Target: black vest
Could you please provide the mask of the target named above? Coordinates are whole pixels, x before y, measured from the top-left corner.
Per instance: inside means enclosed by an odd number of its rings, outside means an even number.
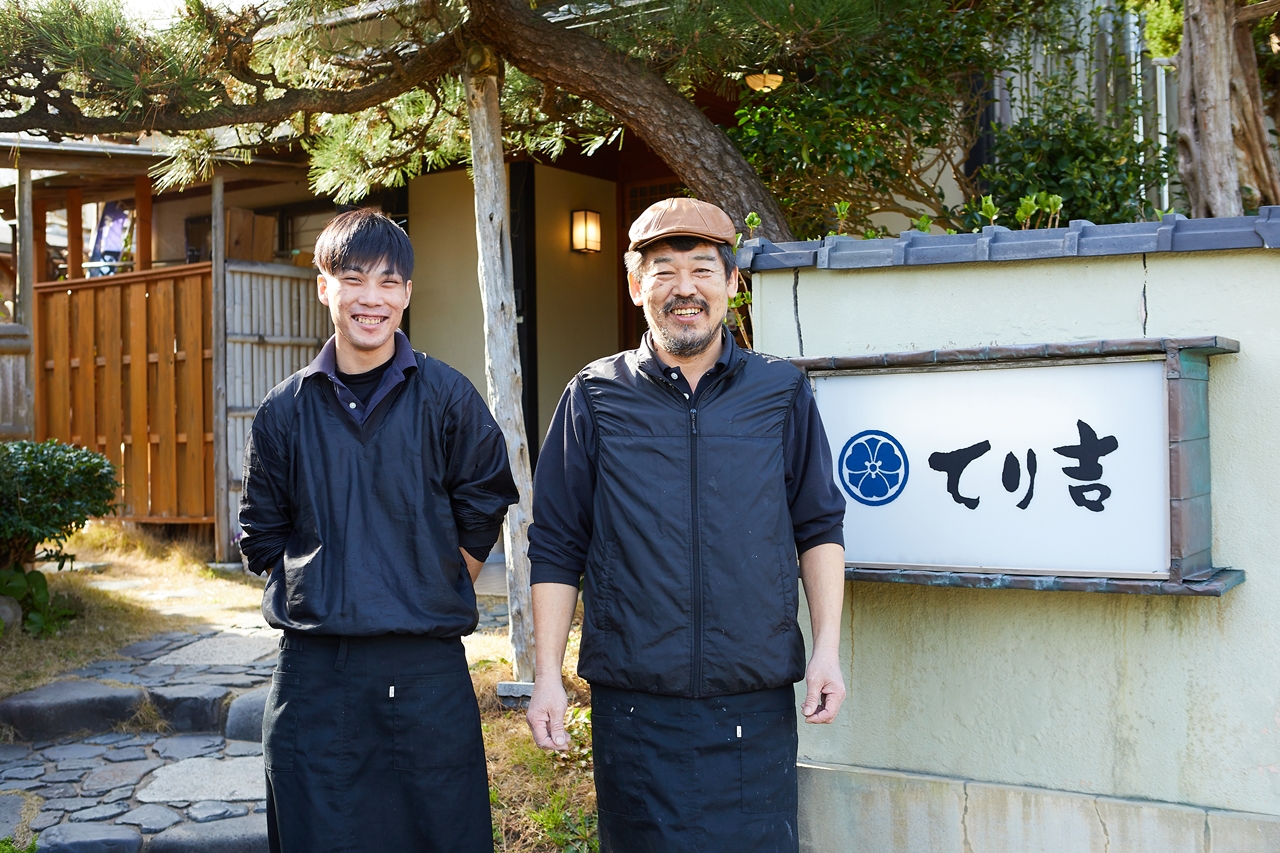
[[[793,684],[804,676],[804,643],[797,621],[798,561],[786,492],[784,457],[786,423],[803,374],[787,362],[734,348],[725,371],[702,379],[705,385],[694,404],[659,372],[660,366],[635,350],[590,364],[578,377],[589,400],[597,437],[593,532],[583,585],[586,610],[578,673],[593,684],[667,695],[701,697],[745,692]]]

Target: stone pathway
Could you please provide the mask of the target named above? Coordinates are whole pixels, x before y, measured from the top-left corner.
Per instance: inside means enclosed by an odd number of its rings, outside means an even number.
[[[111,728],[110,717],[132,712],[132,706],[119,703],[120,695],[150,697],[175,732],[167,735],[112,732],[78,736],[71,734],[0,745],[0,838],[11,834],[20,825],[27,798],[39,809],[27,825],[39,835],[38,849],[60,853],[230,851],[266,851],[265,786],[260,740],[262,712],[278,646],[278,633],[265,628],[237,631],[173,632],[120,650],[128,660],[98,662],[66,674],[67,679],[0,701],[0,718],[23,733],[23,726],[46,731],[69,725],[99,731]]]
[[[477,606],[479,614],[479,622],[476,631],[505,631],[508,624],[508,601],[506,597],[493,596],[480,594],[477,597]]]
[[[121,649],[122,660],[100,661],[64,674],[59,681],[0,701],[0,722],[15,729],[23,742],[0,745],[0,839],[25,826],[38,834],[38,850],[59,853],[254,853],[266,850],[265,781],[260,740],[263,711],[278,648],[279,633],[265,625],[236,625],[231,628],[170,632]],[[480,631],[505,631],[508,620],[505,577],[487,566],[486,588],[479,590]],[[170,727],[166,735],[116,731],[149,699]]]

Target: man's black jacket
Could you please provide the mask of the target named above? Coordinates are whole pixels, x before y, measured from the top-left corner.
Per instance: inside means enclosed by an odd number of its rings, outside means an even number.
[[[804,644],[797,620],[797,551],[828,542],[841,542],[845,503],[835,485],[829,447],[805,376],[788,362],[738,349],[726,335],[722,364],[701,379],[696,396],[685,397],[676,368],[664,368],[649,345],[588,364],[566,389],[539,460],[530,541],[533,582],[582,583],[586,609],[578,672],[591,683],[657,694],[697,697],[739,693],[788,685],[804,677]]]
[[[404,371],[404,379],[375,408],[361,426],[342,408],[331,377],[322,372],[299,371],[270,392],[257,413],[245,451],[245,477],[239,516],[244,533],[240,546],[254,572],[271,570],[263,602],[263,614],[272,626],[320,634],[356,636],[402,633],[454,638],[472,631],[477,621],[474,590],[458,548],[492,546],[508,506],[517,499],[502,433],[471,383],[454,369],[421,353],[412,353],[416,364]]]

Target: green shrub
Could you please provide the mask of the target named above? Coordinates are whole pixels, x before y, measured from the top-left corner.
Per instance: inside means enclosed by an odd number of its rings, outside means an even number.
[[[1148,140],[1136,139],[1128,116],[1118,116],[1114,124],[1097,122],[1090,105],[1059,102],[1048,105],[1039,115],[1024,117],[1008,127],[996,129],[992,164],[985,165],[980,172],[981,181],[999,209],[1013,213],[1022,198],[1043,193],[1062,196],[1061,220],[1082,219],[1098,224],[1141,221],[1156,216],[1147,195],[1163,184],[1174,164],[1174,147],[1163,149]],[[966,228],[985,224],[979,215],[979,199],[968,204]]]
[[[118,486],[113,465],[102,454],[50,440],[42,443],[22,441],[0,445],[0,568],[0,594],[13,596],[23,607],[25,628],[36,634],[52,632],[76,612],[73,603],[64,596],[50,597],[45,577],[38,571],[24,572],[24,568],[38,558],[57,561],[60,569],[72,557],[61,549],[70,535],[84,526],[88,518],[109,515],[113,510],[113,502]]]

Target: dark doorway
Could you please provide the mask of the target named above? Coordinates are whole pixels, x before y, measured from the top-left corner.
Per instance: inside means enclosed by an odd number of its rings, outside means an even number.
[[[536,466],[540,439],[538,414],[536,290],[535,165],[532,161],[517,161],[509,164],[512,266],[519,353],[523,384],[522,399],[531,466]]]

